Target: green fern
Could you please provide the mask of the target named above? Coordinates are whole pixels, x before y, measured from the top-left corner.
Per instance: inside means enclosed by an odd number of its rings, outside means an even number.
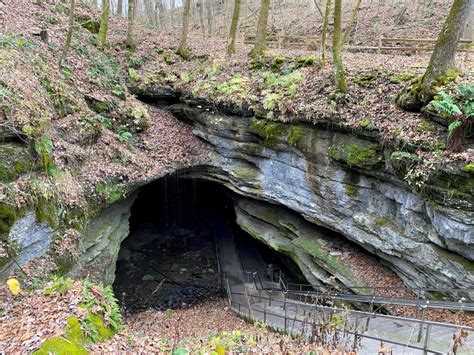
[[[44,291],[44,295],[49,295],[56,294],[61,295],[61,296],[66,294],[70,288],[72,284],[72,279],[68,278],[58,277],[54,277],[53,280],[53,284],[48,288]]]
[[[436,95],[434,100],[430,102],[430,105],[438,111],[438,112],[446,114],[448,116],[453,116],[462,114],[462,112],[454,98],[448,94],[440,90]]]

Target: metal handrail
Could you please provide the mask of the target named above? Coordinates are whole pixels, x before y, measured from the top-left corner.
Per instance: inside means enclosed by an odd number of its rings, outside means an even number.
[[[253,271],[247,271],[247,274],[251,274],[254,280],[256,289],[261,291],[276,292],[282,292],[286,294],[307,296],[311,296],[315,298],[326,298],[356,302],[370,303],[374,303],[386,305],[394,305],[418,307],[423,307],[435,309],[439,309],[461,311],[474,311],[474,303],[470,303],[446,301],[435,301],[418,298],[390,297],[385,296],[365,295],[351,294],[338,292],[333,288],[327,287],[328,291],[333,290],[337,292],[325,293],[315,290],[310,291],[292,290],[289,287],[290,283],[287,284],[287,287],[279,288],[264,287],[260,277],[261,272]],[[258,285],[256,280],[256,276],[258,279]]]
[[[262,310],[256,309],[252,309],[253,312],[257,312],[264,313],[264,321],[267,315],[274,316],[285,319],[285,331],[287,331],[287,320],[303,323],[307,321],[301,320],[296,317],[292,318],[287,318],[287,313],[288,305],[299,307],[303,307],[320,311],[327,311],[332,313],[337,312],[344,312],[356,317],[367,317],[368,319],[379,318],[401,321],[414,324],[413,329],[420,327],[420,331],[425,333],[423,346],[419,346],[410,343],[406,343],[380,336],[365,334],[366,330],[361,332],[357,331],[358,327],[356,327],[356,331],[351,331],[347,329],[338,329],[343,332],[371,339],[380,340],[389,343],[399,345],[432,353],[441,354],[438,350],[430,348],[430,336],[432,327],[439,327],[448,328],[457,331],[474,331],[472,327],[426,320],[421,320],[374,313],[361,311],[349,310],[333,307],[311,304],[303,304],[292,301],[285,300],[283,301],[268,297],[258,295],[250,295],[238,292],[231,292],[231,307],[233,310],[243,314],[241,307],[245,308],[251,307],[235,301],[233,296],[242,296],[254,299],[272,302],[275,304],[280,303],[285,311],[285,315],[267,311],[266,307]],[[238,309],[232,306],[232,304],[238,304]],[[421,344],[421,338],[416,342]],[[310,323],[315,325],[315,322]],[[251,309],[249,308],[249,315]]]

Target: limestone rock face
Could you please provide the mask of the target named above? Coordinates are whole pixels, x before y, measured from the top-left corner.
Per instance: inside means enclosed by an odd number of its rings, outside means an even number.
[[[92,221],[86,229],[82,238],[84,252],[82,253],[70,272],[70,276],[93,276],[88,273],[93,273],[95,277],[99,278],[104,284],[112,284],[115,277],[115,272],[116,262],[121,243],[129,235],[129,219],[131,214],[130,210],[136,196],[132,195],[124,200],[115,203],[104,209],[100,215]]]
[[[472,176],[462,176],[468,187],[463,186],[464,191],[449,200],[444,199],[442,186],[429,185],[429,190],[434,191],[431,200],[411,191],[405,182],[399,177],[400,171],[389,161],[391,152],[381,146],[374,137],[353,135],[349,133],[304,125],[288,125],[245,117],[233,117],[177,105],[170,109],[179,117],[193,124],[194,133],[208,143],[211,149],[212,164],[188,171],[188,174],[220,182],[238,194],[284,206],[298,213],[308,221],[337,232],[384,260],[410,287],[471,287],[474,283],[474,211],[472,195]],[[244,222],[243,214],[237,214],[243,224],[256,224]],[[264,236],[268,235],[262,230],[252,234]],[[445,201],[441,207],[441,198]]]
[[[22,265],[45,254],[49,251],[51,243],[53,231],[51,227],[46,224],[36,222],[36,218],[34,213],[30,212],[23,217],[17,219],[12,226],[9,232],[8,237],[9,244],[14,247],[16,263],[17,262]],[[4,277],[9,269],[14,266],[13,260],[9,260],[3,267],[0,267],[0,279]]]

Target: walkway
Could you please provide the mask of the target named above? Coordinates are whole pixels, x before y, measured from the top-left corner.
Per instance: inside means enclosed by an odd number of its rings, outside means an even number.
[[[459,339],[456,354],[474,354],[474,329],[455,325],[360,311],[329,307],[313,296],[312,303],[295,301],[287,298],[293,291],[284,290],[276,283],[265,281],[257,282],[243,270],[263,270],[266,266],[258,251],[254,250],[251,245],[242,245],[242,249],[237,247],[228,226],[224,224],[216,229],[218,254],[231,308],[236,312],[250,319],[260,321],[276,329],[331,344],[337,343],[351,349],[355,342],[360,353],[378,353],[382,341],[391,348],[394,354],[414,354],[431,353],[440,354],[453,353],[454,342],[453,337]],[[367,301],[358,296],[358,301]],[[351,295],[343,294],[345,298]]]

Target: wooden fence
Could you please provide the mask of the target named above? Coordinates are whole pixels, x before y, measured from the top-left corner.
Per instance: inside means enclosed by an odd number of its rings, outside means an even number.
[[[343,47],[350,51],[372,51],[380,53],[395,51],[402,52],[409,52],[432,51],[437,40],[432,38],[390,38],[380,37],[377,46],[355,46],[347,45]],[[320,48],[321,44],[321,40],[319,36],[300,36],[278,35],[268,37],[267,44],[270,48],[285,49],[292,49],[315,50]],[[458,51],[463,52],[474,52],[474,40],[470,39],[461,39],[458,47]],[[255,44],[255,35],[251,34],[244,34],[243,39],[243,43],[248,44]]]

